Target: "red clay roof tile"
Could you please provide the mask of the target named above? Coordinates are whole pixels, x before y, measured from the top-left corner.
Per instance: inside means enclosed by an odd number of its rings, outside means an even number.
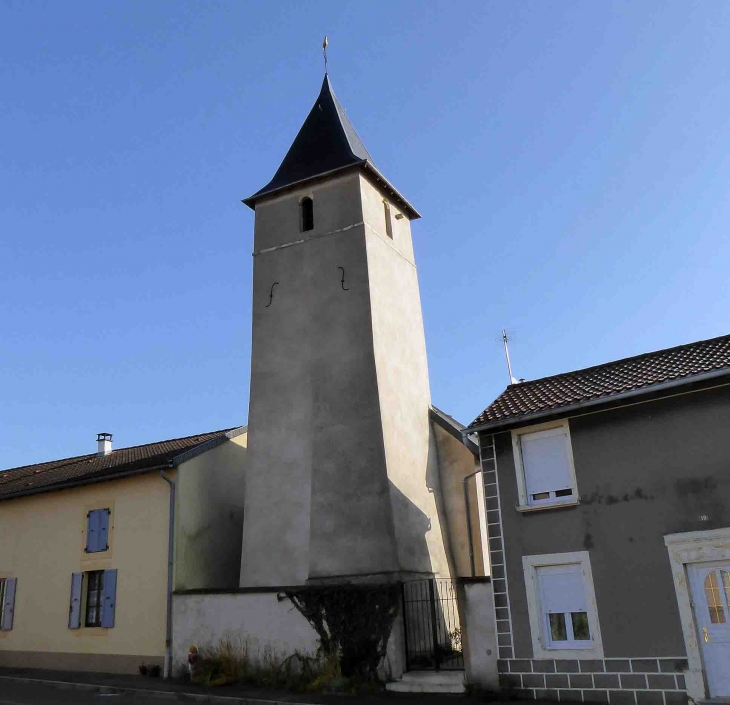
[[[730,367],[730,335],[719,337],[623,359],[584,369],[511,385],[469,425],[470,428],[502,421],[506,422],[549,410],[559,410],[563,407],[642,389],[649,390],[652,386],[675,380],[688,379],[694,376]]]
[[[227,433],[233,429],[224,430],[114,450],[106,456],[92,454],[9,469],[0,472],[0,500],[7,499],[41,488],[60,489],[68,483],[81,480],[91,481],[112,479],[117,476],[167,465],[170,460],[181,453]]]

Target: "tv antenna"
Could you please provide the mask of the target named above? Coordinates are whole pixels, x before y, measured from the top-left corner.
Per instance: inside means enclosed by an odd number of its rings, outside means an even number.
[[[504,346],[505,354],[510,382],[510,384],[517,384],[522,381],[515,378],[512,373],[511,361],[510,359],[508,345],[509,340],[507,335],[506,330],[502,329],[502,339]]]

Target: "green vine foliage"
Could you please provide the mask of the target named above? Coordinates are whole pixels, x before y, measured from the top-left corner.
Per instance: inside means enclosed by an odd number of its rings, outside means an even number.
[[[340,659],[342,677],[369,680],[377,680],[377,667],[385,655],[387,644],[400,603],[400,586],[396,584],[382,585],[358,585],[312,586],[286,593],[288,598],[314,628],[320,638],[320,647],[324,655]]]

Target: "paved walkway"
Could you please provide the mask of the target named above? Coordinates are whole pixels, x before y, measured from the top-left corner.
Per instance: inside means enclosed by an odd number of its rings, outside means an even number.
[[[0,705],[24,705],[28,703],[74,703],[79,705],[110,700],[116,705],[131,703],[139,705],[155,702],[159,705],[159,698],[177,701],[207,702],[216,705],[310,705],[314,704],[331,705],[346,703],[353,705],[466,705],[487,701],[462,695],[378,693],[370,695],[330,694],[302,694],[239,686],[226,686],[211,688],[137,675],[92,673],[27,669],[0,669]],[[52,690],[56,696],[49,695]]]

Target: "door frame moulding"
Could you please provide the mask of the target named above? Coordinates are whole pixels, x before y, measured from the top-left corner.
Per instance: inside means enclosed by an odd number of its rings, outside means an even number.
[[[730,527],[712,530],[679,533],[664,535],[664,541],[668,551],[678,605],[681,623],[686,648],[689,671],[685,674],[688,696],[695,701],[708,698],[708,694],[697,625],[692,604],[687,567],[690,564],[720,561],[730,561]]]

